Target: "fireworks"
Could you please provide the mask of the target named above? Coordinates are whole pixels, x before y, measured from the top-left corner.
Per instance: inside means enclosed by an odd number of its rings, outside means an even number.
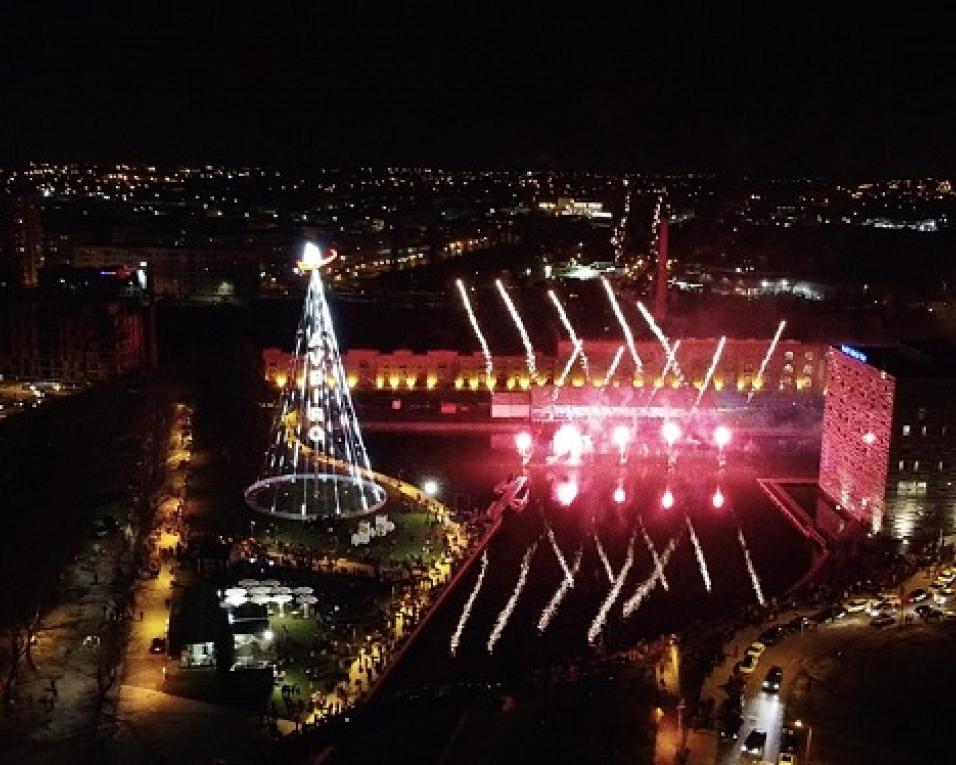
[[[612,359],[607,371],[604,383],[606,385],[610,383],[615,374],[622,359],[625,349],[625,345],[619,346]]]
[[[482,555],[481,566],[476,583],[465,604],[460,618],[455,631],[452,636],[450,642],[450,650],[452,657],[456,654],[462,633],[469,618],[472,607],[482,586],[485,576],[488,564],[488,554],[486,549]]]
[[[480,328],[465,287],[461,279],[456,279],[456,285],[460,294],[462,302],[470,321],[471,325],[478,340],[485,358],[486,374],[486,379],[490,381],[493,377],[493,362],[489,347],[485,338]]]
[[[530,563],[537,546],[537,541],[528,547],[522,559],[518,579],[514,589],[506,604],[499,615],[487,642],[487,651],[492,653],[496,644],[500,638],[513,612],[522,591],[525,587],[530,569]]]
[[[692,409],[696,410],[699,406],[704,394],[710,383],[714,374],[721,355],[725,346],[726,340],[726,336],[721,336],[719,340],[710,364]]]
[[[612,288],[607,279],[602,276],[601,280],[606,292],[613,311],[620,325],[623,332],[628,350],[629,350],[637,371],[643,370],[643,364],[638,354],[632,332],[625,319]]]
[[[694,549],[699,569],[706,591],[711,593],[711,581],[707,565],[699,539],[689,516],[685,516],[686,523]]]
[[[563,600],[573,586],[573,579],[579,571],[582,558],[582,551],[580,548],[575,555],[575,558],[570,571],[570,579],[566,576],[561,582],[558,588],[553,596],[542,612],[537,625],[538,630],[542,633],[546,630]]]
[[[529,374],[533,380],[537,375],[534,351],[528,334],[524,324],[511,298],[508,294],[502,282],[499,278],[495,283],[498,290],[514,322],[519,334],[526,353],[526,361]]]
[[[663,586],[666,581],[664,574],[664,569],[677,546],[679,540],[676,536],[671,538],[659,559],[654,552],[655,562],[655,569],[645,581],[640,584],[632,597],[624,603],[622,611],[624,618],[628,617],[639,608],[643,601],[656,585],[659,580]]]
[[[613,569],[607,555],[599,536],[595,532],[594,536],[596,548],[599,557],[606,572],[609,582],[613,583],[614,579]]]
[[[754,591],[758,601],[761,606],[766,605],[759,578],[753,564],[750,554],[742,529],[738,528],[738,538],[744,555],[745,561],[751,580]]]
[[[626,558],[618,575],[612,582],[612,586],[588,630],[587,637],[588,643],[593,645],[597,638],[603,630],[610,609],[620,596],[620,592],[634,562],[634,538],[632,534],[628,547]]]
[[[569,586],[573,586],[573,576],[565,558],[558,544],[553,531],[550,526],[546,522],[546,532],[553,549],[564,573],[565,578],[568,582]]]
[[[762,386],[763,378],[766,368],[778,344],[786,325],[786,320],[781,320],[768,348],[767,352],[758,369],[756,376],[754,377],[750,393],[748,395],[748,402],[751,400],[756,390]]]
[[[637,301],[637,306],[640,312],[645,319],[653,333],[657,338],[661,345],[665,353],[666,360],[662,375],[662,380],[671,369],[681,382],[683,382],[683,375],[678,364],[676,357],[676,350],[680,343],[679,339],[672,347],[663,332],[652,315],[641,301]]]
[[[569,361],[567,369],[562,376],[562,381],[573,365],[573,359],[579,355],[586,377],[589,377],[589,364],[588,359],[583,349],[583,343],[577,335],[573,327],[570,322],[566,312],[553,290],[549,289],[547,294],[557,310],[561,323],[568,334],[574,346],[574,351],[572,354],[572,361]]]
[[[575,346],[571,354],[562,371],[555,382],[555,387],[553,393],[553,399],[556,399],[558,395],[560,387],[563,386],[566,379],[579,355],[582,353],[579,346]]]
[[[660,577],[662,586],[665,591],[669,591],[669,583],[664,573],[662,560],[659,556],[653,541],[647,532],[642,519],[639,519],[640,530],[645,543],[652,557],[657,575]]]

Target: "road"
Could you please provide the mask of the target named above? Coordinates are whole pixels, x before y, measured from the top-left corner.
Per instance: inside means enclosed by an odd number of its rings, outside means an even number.
[[[756,671],[748,678],[744,691],[745,702],[737,741],[718,742],[715,758],[712,746],[703,745],[704,738],[698,734],[697,756],[690,758],[690,763],[720,763],[724,765],[762,761],[742,754],[740,748],[749,732],[755,728],[768,732],[763,761],[776,764],[780,751],[781,732],[785,723],[791,725],[798,720],[809,735],[803,741],[812,747],[812,725],[824,726],[824,721],[802,720],[800,711],[818,681],[812,668],[823,662],[834,661],[855,673],[859,670],[857,659],[872,649],[872,643],[897,636],[904,641],[915,627],[901,624],[881,632],[870,626],[870,617],[864,612],[847,615],[833,622],[786,637],[777,644],[768,647],[760,658]],[[748,645],[769,625],[743,628],[726,648],[727,658],[705,681],[701,696],[722,700],[725,695],[721,687],[730,675],[737,660],[745,654]],[[772,665],[783,669],[783,682],[778,694],[762,691],[762,682]],[[902,588],[908,593],[914,589],[927,586],[934,576],[931,572],[923,571],[908,580]],[[777,622],[784,623],[798,614],[811,615],[812,608],[780,613]],[[899,614],[900,621],[913,610],[914,604],[907,604]],[[806,763],[810,758],[802,757],[797,762]]]

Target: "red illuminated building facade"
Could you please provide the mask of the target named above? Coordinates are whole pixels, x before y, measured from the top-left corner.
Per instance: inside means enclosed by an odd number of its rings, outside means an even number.
[[[899,538],[909,538],[924,532],[954,529],[956,522],[956,368],[952,361],[952,350],[902,346],[831,348],[828,368],[819,482],[821,489],[842,508],[861,520],[874,531],[883,531]]]
[[[134,301],[52,298],[35,295],[25,295],[6,302],[0,311],[0,374],[7,378],[27,380],[46,380],[81,383],[97,382],[113,378],[140,366],[144,363],[143,308]]]

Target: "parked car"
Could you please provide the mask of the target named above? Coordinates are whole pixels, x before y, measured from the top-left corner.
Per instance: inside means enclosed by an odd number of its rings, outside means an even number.
[[[780,625],[774,625],[764,630],[758,637],[756,641],[767,646],[771,646],[776,644],[784,637],[786,630],[784,626]]]
[[[929,593],[926,589],[918,588],[909,593],[909,598],[910,602],[919,603],[925,600],[929,597]]]
[[[863,612],[868,606],[870,601],[866,598],[855,598],[845,602],[843,606],[847,613],[851,614]]]
[[[751,643],[746,650],[746,654],[754,656],[758,658],[765,652],[767,646],[763,643],[759,641],[754,641],[756,642]]]
[[[808,629],[816,626],[816,623],[810,618],[804,615],[799,615],[790,620],[786,625],[786,629],[791,632],[799,633],[806,629]]]
[[[759,661],[759,656],[752,654],[747,654],[744,658],[735,664],[734,669],[736,672],[748,675],[753,674]]]
[[[166,637],[156,637],[150,642],[150,654],[163,654],[166,652],[167,642]]]
[[[844,617],[846,613],[845,609],[840,605],[833,605],[825,608],[815,614],[811,617],[816,624],[825,624]]]
[[[889,615],[877,617],[871,620],[870,625],[880,629],[896,624],[896,618]]]

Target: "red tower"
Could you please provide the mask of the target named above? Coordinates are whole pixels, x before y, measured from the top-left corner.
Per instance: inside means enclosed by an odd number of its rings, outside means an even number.
[[[658,248],[658,259],[656,280],[655,309],[654,313],[657,322],[662,325],[666,319],[667,307],[667,268],[669,244],[668,239],[669,234],[668,225],[668,219],[666,213],[662,210],[659,227]]]

